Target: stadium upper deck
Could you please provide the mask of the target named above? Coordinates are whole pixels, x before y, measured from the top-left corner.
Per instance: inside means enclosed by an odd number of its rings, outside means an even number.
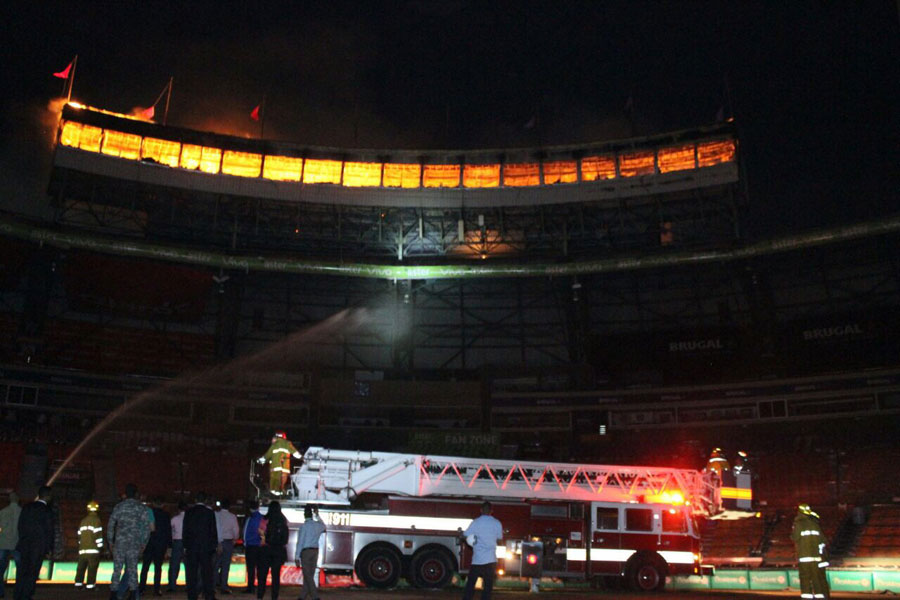
[[[541,205],[636,198],[733,183],[738,180],[737,141],[732,124],[727,123],[651,137],[591,144],[537,148],[462,150],[366,150],[314,147],[291,143],[249,139],[165,126],[71,103],[63,109],[54,164],[60,168],[162,186],[283,201],[366,206],[411,207],[486,207]]]

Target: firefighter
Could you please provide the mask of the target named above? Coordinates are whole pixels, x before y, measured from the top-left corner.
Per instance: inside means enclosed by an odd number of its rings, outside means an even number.
[[[258,459],[259,464],[269,464],[269,485],[270,493],[277,496],[284,495],[290,474],[291,456],[300,459],[301,455],[290,441],[286,439],[286,434],[282,431],[278,431],[273,435],[271,445],[265,454]]]
[[[735,508],[738,510],[751,511],[753,507],[753,477],[750,468],[748,454],[744,451],[738,451],[732,469],[732,474],[736,491],[740,494],[735,501]]]
[[[78,588],[94,589],[99,562],[99,556],[103,546],[103,529],[98,514],[99,506],[97,502],[92,500],[87,505],[87,513],[80,523],[78,531],[78,549],[79,555],[74,586]],[[87,578],[85,583],[85,573]]]
[[[706,466],[706,471],[715,471],[722,482],[724,472],[730,470],[730,465],[728,461],[725,457],[721,448],[717,447],[713,449]]]
[[[747,464],[748,454],[744,451],[738,451],[732,469],[735,476],[736,476],[742,473],[749,473],[749,465]]]
[[[827,579],[826,568],[829,564],[825,558],[827,540],[822,532],[818,514],[812,511],[807,503],[798,506],[798,512],[794,520],[791,537],[795,545],[798,557],[801,592],[801,598],[808,599],[826,599],[831,596]]]

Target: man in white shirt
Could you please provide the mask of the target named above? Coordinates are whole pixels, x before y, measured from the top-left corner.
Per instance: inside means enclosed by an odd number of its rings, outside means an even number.
[[[178,502],[178,513],[171,518],[172,542],[172,549],[169,564],[167,592],[173,592],[176,590],[177,581],[184,558],[183,531],[183,522],[187,505],[185,501]]]
[[[224,594],[230,594],[231,590],[228,586],[228,579],[235,540],[239,538],[239,528],[236,516],[227,509],[230,505],[230,500],[222,500],[217,506],[215,513],[218,541],[219,545],[214,572],[214,579],[216,587]]]
[[[318,512],[310,505],[305,505],[304,510],[304,521],[299,532],[295,549],[295,565],[302,567],[303,579],[303,586],[299,600],[319,600],[315,574],[318,560],[320,538],[326,531],[326,527],[319,517]]]
[[[478,578],[481,577],[483,584],[481,600],[489,600],[494,582],[496,571],[496,545],[503,537],[503,530],[500,521],[491,516],[492,506],[490,502],[485,501],[481,508],[482,515],[472,521],[463,534],[469,544],[473,549],[473,556],[467,579],[463,600],[471,600],[474,594],[475,584]]]

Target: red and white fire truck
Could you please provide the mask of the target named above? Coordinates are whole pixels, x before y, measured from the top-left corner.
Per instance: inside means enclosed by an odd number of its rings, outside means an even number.
[[[540,575],[558,578],[593,578],[606,575],[624,576],[632,587],[642,590],[662,589],[667,574],[700,574],[700,541],[696,517],[718,503],[716,480],[699,471],[658,467],[591,465],[485,459],[379,452],[349,451],[310,447],[292,476],[292,496],[281,501],[292,530],[288,559],[293,559],[293,548],[305,504],[315,504],[328,528],[320,563],[325,573],[355,573],[367,586],[392,587],[402,575],[418,587],[437,588],[447,584],[455,572],[467,573],[472,550],[459,535],[479,513],[482,501],[491,500],[494,516],[501,521],[506,536],[496,550],[500,574],[533,576],[538,565]]]

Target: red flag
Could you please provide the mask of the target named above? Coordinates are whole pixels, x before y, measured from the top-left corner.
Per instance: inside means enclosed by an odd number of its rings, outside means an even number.
[[[70,71],[72,67],[72,62],[70,62],[66,68],[62,71],[53,73],[53,76],[57,78],[68,79]]]
[[[252,111],[250,114],[250,118],[255,121],[259,121],[260,115],[260,105],[257,105]]]
[[[152,120],[155,114],[155,106],[150,106],[149,108],[142,110],[140,114],[143,119]]]

